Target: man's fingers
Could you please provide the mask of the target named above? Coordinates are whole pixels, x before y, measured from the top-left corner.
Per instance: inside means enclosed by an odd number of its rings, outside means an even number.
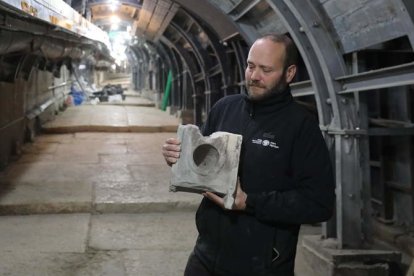
[[[211,200],[218,205],[223,208],[224,208],[224,199],[217,195],[213,193],[209,192],[204,192],[206,193],[201,194]]]
[[[165,158],[165,159],[167,163],[167,164],[171,165],[175,164],[178,160],[177,158],[167,157],[169,158]]]
[[[166,142],[162,147],[162,152],[165,158],[173,157],[174,158],[179,158],[180,156],[181,148],[180,143],[177,139],[173,138],[169,138]]]
[[[181,151],[181,147],[180,145],[168,144],[164,144],[162,148],[162,150],[166,152],[171,151],[179,152]]]
[[[163,155],[165,160],[166,160],[167,164],[171,166],[171,165],[175,164],[180,156],[180,152],[170,151],[163,151]]]
[[[168,138],[166,141],[167,144],[172,144],[179,145],[181,144],[179,140],[176,138]]]
[[[163,154],[165,158],[176,159],[178,159],[180,156],[180,152],[166,151],[168,152],[164,152],[164,154]]]
[[[170,151],[180,151],[181,147],[180,145],[172,144],[167,144],[167,143],[163,145],[163,150]]]
[[[171,166],[173,164],[175,164],[180,156],[181,148],[180,144],[181,144],[179,140],[175,138],[168,138],[165,143],[162,147],[162,153],[167,164]]]
[[[170,149],[166,148],[168,149],[163,149],[163,155],[166,157],[173,157],[178,158],[180,155],[181,150],[179,149]]]

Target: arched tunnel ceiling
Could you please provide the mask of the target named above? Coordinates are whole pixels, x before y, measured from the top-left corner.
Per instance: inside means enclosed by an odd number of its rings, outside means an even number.
[[[249,44],[260,34],[270,32],[288,32],[287,23],[279,15],[274,7],[286,5],[287,11],[291,11],[295,17],[299,13],[310,14],[314,11],[322,22],[311,22],[312,27],[324,26],[343,53],[349,53],[400,37],[406,36],[411,44],[414,44],[413,24],[414,2],[409,0],[320,0],[310,1],[311,5],[299,6],[296,1],[248,0],[134,0],[66,0],[72,7],[101,28],[108,31],[116,15],[122,30],[130,26],[132,35],[145,36],[146,39],[154,41],[160,38],[179,8],[184,8],[210,26],[222,41],[239,33]],[[305,11],[305,6],[311,6],[311,10]],[[13,0],[2,0],[6,2],[13,2]],[[298,22],[305,25],[310,22]],[[36,8],[32,10],[36,12]]]
[[[130,31],[132,35],[144,36],[147,40],[157,40],[162,34],[175,14],[179,6],[170,0],[158,0],[154,1],[142,0],[136,3],[132,3],[131,1],[96,1],[88,3],[91,15],[91,21],[106,31],[110,31],[112,26],[114,25],[114,17],[116,17],[120,26],[116,29],[123,31]]]
[[[216,33],[220,39],[224,40],[239,33],[249,44],[260,34],[271,32],[287,32],[286,23],[271,6],[279,6],[278,1],[260,0],[251,1],[243,0],[207,0],[203,1],[185,0],[151,0],[105,1],[95,0],[86,2],[86,7],[90,8],[91,21],[108,31],[113,15],[117,14],[123,26],[131,25],[132,34],[144,36],[149,40],[157,40],[165,30],[177,11],[181,7],[189,11],[210,26]],[[343,53],[348,53],[403,36],[407,36],[410,42],[414,45],[413,22],[412,18],[414,10],[412,1],[406,0],[351,0],[345,1],[329,0],[312,1],[312,8],[323,22],[312,22],[314,29],[319,25],[327,27]],[[291,1],[285,1],[287,9],[301,8]],[[76,7],[75,0],[72,6]]]
[[[149,41],[157,41],[167,30],[178,11],[182,9],[188,11],[195,20],[208,27],[221,42],[226,41],[238,36],[250,45],[258,35],[270,32],[290,32],[304,55],[307,47],[316,47],[315,34],[321,31],[335,46],[337,55],[342,55],[378,45],[397,38],[406,37],[410,49],[414,43],[413,21],[414,5],[413,1],[407,0],[350,0],[346,1],[336,0],[295,1],[257,0],[205,0],[201,1],[189,0],[78,0],[68,1],[71,6],[104,30],[109,31],[114,22],[114,16],[116,16],[120,30],[127,30],[133,35]],[[186,23],[175,20],[176,25],[187,31]],[[311,44],[313,40],[313,45],[304,45],[305,35]],[[3,0],[9,2],[14,0]]]
[[[180,0],[123,0],[119,1],[97,0],[73,0],[70,5],[91,20],[91,21],[105,30],[109,30],[113,15],[117,15],[123,22],[121,25],[126,26],[132,23],[134,27],[133,34],[145,35],[149,39],[157,39],[166,27],[179,7],[183,7],[199,17],[210,25],[222,40],[233,35],[238,32],[238,30],[232,19],[225,14],[217,7],[206,1]]]
[[[128,30],[133,35],[137,35],[151,41],[157,41],[167,28],[170,22],[180,8],[187,10],[214,31],[220,40],[224,41],[238,34],[249,44],[260,34],[271,32],[289,32],[289,24],[276,7],[285,6],[295,17],[302,12],[304,18],[314,13],[318,15],[314,22],[300,21],[302,29],[310,26],[315,29],[321,26],[328,32],[340,50],[344,54],[353,52],[397,38],[406,36],[412,46],[414,42],[413,25],[414,2],[409,0],[316,0],[302,6],[295,1],[249,0],[132,0],[66,0],[73,8],[104,30],[108,32],[116,19],[121,30]],[[9,2],[14,0],[3,0]]]
[[[211,26],[211,27],[217,34],[220,39],[223,40],[234,35],[238,30],[232,19],[223,13],[218,8],[207,1],[180,0],[176,0],[177,3],[188,10],[189,10]]]
[[[132,25],[132,35],[143,35],[149,40],[157,40],[166,28],[180,6],[192,12],[210,25],[216,31],[218,36],[222,39],[229,37],[238,32],[237,28],[231,19],[220,11],[221,10],[207,1],[179,0],[175,1],[165,0],[141,0],[133,1],[129,0],[125,1],[92,0],[86,3],[90,10],[90,17],[91,21],[108,32],[112,23],[112,18],[115,14],[122,21],[121,25],[125,26]],[[74,2],[72,6],[77,7],[80,11],[80,2],[78,3]]]
[[[155,42],[164,35],[173,20],[175,24],[186,32],[188,27],[186,23],[174,19],[179,10],[188,11],[191,17],[203,26],[207,26],[221,42],[230,41],[235,37],[239,37],[249,45],[261,34],[272,32],[289,32],[297,43],[303,56],[309,47],[323,47],[320,49],[314,48],[315,51],[324,52],[324,44],[318,46],[317,33],[323,33],[322,38],[326,37],[334,45],[331,49],[338,55],[342,55],[354,52],[374,46],[379,48],[385,42],[404,37],[408,43],[403,49],[410,51],[414,42],[413,22],[414,6],[413,1],[407,0],[317,0],[309,2],[304,0],[296,1],[289,0],[280,2],[276,0],[205,0],[201,1],[189,0],[95,0],[66,0],[72,7],[106,31],[110,30],[116,15],[120,30],[127,30],[133,35],[145,40]],[[306,39],[311,45],[304,45]],[[2,0],[10,3],[14,0]],[[324,56],[316,56],[316,60]],[[333,77],[340,77],[340,73]]]

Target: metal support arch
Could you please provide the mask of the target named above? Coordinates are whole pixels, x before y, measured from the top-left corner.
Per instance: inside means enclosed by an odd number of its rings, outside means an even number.
[[[201,24],[197,18],[196,18],[188,12],[184,10],[184,14],[187,14],[197,25],[207,36],[211,47],[217,59],[221,74],[222,86],[223,95],[226,96],[227,94],[227,87],[230,82],[231,84],[230,76],[229,71],[230,73],[230,67],[227,61],[226,54],[222,44],[220,44],[217,37],[209,27]]]
[[[162,43],[158,42],[159,43],[155,43],[148,41],[146,42],[151,45],[159,55],[158,59],[160,64],[158,69],[159,73],[159,77],[158,79],[160,88],[158,92],[161,95],[165,89],[166,80],[167,80],[168,71],[171,70],[171,71],[174,77],[176,74],[176,68],[172,66],[172,61],[170,56]],[[171,94],[176,94],[174,85],[171,88]]]
[[[169,40],[169,39],[164,36],[160,37],[160,41],[168,47],[175,51],[181,58],[181,62],[183,63],[183,69],[182,74],[187,74],[188,71],[188,74],[189,80],[191,84],[191,90],[194,94],[195,92],[195,84],[194,77],[196,73],[196,65],[191,62],[192,60],[193,59],[189,58],[188,54],[185,49],[184,49],[180,46],[175,44]],[[181,87],[179,87],[178,91],[182,91],[183,95],[186,95],[183,97],[187,98],[188,89],[187,88],[184,92]],[[197,119],[196,112],[194,112],[194,122],[197,123]]]
[[[133,80],[134,90],[140,90],[139,86],[138,86],[140,82],[140,70],[139,61],[141,57],[140,58],[140,53],[132,46],[128,47],[130,55],[134,57],[133,59],[134,63],[132,64],[133,74]]]
[[[137,90],[141,90],[145,88],[145,75],[146,71],[147,57],[142,49],[135,45],[131,47],[130,47],[133,52],[136,55],[138,62],[137,66],[136,64],[137,69],[136,74],[137,72],[136,82],[137,80],[136,87]]]
[[[210,57],[209,59],[208,55],[203,48],[202,48],[197,39],[196,39],[187,33],[177,24],[173,22],[172,21],[170,27],[184,39],[191,47],[195,55],[198,64],[199,64],[201,72],[205,84],[205,88],[206,90],[210,90],[210,84],[207,74],[208,76],[207,71],[211,66]]]
[[[244,71],[245,65],[247,60],[247,56],[246,52],[241,44],[241,41],[237,40],[238,41],[232,41],[231,44],[234,51],[238,67],[238,71],[240,82],[238,84],[240,88],[240,92],[241,94],[245,94],[246,93],[244,83],[245,76]]]
[[[200,43],[190,35],[183,30],[176,23],[172,22],[171,23],[170,27],[180,35],[191,47],[198,64],[200,67],[201,80],[203,80],[204,84],[203,91],[204,89],[204,96],[211,91],[211,87],[210,80],[208,76],[207,68],[210,68],[211,64],[210,59],[208,55],[205,50],[201,47]],[[195,123],[201,125],[203,120],[202,115],[202,105],[203,101],[200,101],[200,97],[203,97],[197,92],[197,88],[193,97],[194,103]],[[195,78],[196,83],[197,82],[198,78]]]
[[[168,49],[171,55],[171,58],[174,62],[176,70],[175,69],[175,73],[173,76],[173,86],[172,84],[173,91],[177,91],[178,92],[174,94],[170,93],[171,97],[177,97],[180,99],[185,99],[187,96],[188,92],[185,88],[185,87],[182,76],[184,71],[185,73],[187,66],[183,58],[178,51],[178,50],[171,48],[165,47]],[[182,101],[180,103],[180,109],[181,109],[187,104]],[[192,93],[190,90],[190,95],[192,95]]]
[[[168,55],[171,62],[171,70],[173,78],[173,81],[171,89],[170,98],[170,106],[173,107],[173,113],[178,109],[182,109],[185,104],[183,100],[187,91],[183,89],[183,84],[181,76],[184,69],[187,65],[184,63],[183,59],[179,53],[178,50],[173,47],[170,41],[168,45],[165,41],[165,36],[163,41],[159,40],[159,45],[162,50]]]

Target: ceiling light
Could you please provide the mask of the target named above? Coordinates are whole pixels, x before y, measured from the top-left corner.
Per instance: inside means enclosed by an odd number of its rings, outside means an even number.
[[[119,2],[114,0],[112,1],[110,1],[110,5],[109,6],[111,11],[116,11],[119,7]]]
[[[110,18],[111,23],[114,24],[119,24],[121,20],[120,19],[118,16],[114,15],[113,14]]]

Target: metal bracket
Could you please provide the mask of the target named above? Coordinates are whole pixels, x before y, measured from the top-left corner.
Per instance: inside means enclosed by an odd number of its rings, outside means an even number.
[[[331,128],[327,126],[320,126],[321,131],[325,132],[330,135],[340,135],[349,136],[353,135],[358,136],[368,135],[368,134],[367,130],[363,129],[356,128],[354,129],[341,129]]]

